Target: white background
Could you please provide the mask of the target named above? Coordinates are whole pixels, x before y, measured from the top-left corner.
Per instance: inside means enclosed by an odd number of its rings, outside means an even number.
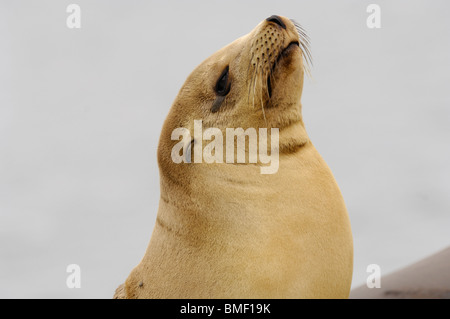
[[[181,85],[193,68],[215,51],[250,31],[262,20],[274,13],[296,19],[310,34],[314,62],[313,79],[306,78],[302,102],[304,119],[309,136],[332,170],[342,190],[351,218],[355,248],[353,288],[365,282],[367,264],[378,263],[384,275],[450,245],[450,166],[450,66],[450,25],[448,1],[178,1],[76,1],[81,7],[81,29],[68,29],[66,8],[72,1],[12,1],[0,0],[0,298],[110,298],[144,254],[154,225],[159,197],[159,179],[156,158],[157,144],[162,123]],[[382,12],[381,29],[368,29],[366,7],[371,3],[380,4]],[[73,262],[81,266],[81,289],[68,289],[66,267]]]

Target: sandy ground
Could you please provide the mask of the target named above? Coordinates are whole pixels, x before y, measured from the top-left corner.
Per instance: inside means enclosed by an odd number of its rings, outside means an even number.
[[[366,284],[351,290],[350,299],[450,299],[450,247],[449,247],[431,256],[417,262],[405,268],[382,277],[380,283],[380,288],[369,288]]]

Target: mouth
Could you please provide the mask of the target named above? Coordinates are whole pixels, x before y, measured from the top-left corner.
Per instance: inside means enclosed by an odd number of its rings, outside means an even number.
[[[298,41],[294,41],[290,42],[288,46],[286,48],[281,51],[281,55],[285,55],[289,54],[289,50],[293,49],[295,47],[299,47],[300,45]]]
[[[300,48],[300,43],[297,41],[291,41],[288,46],[281,51],[273,64],[267,77],[267,90],[268,88],[269,100],[272,96],[272,88],[271,77],[275,70],[277,65],[281,59],[290,55],[296,48],[296,47]]]

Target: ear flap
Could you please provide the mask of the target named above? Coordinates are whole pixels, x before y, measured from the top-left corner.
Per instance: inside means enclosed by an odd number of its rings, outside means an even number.
[[[195,145],[195,142],[194,137],[189,144],[185,147],[184,153],[185,159],[185,163],[191,163],[192,155],[192,145]]]
[[[225,96],[218,96],[214,102],[212,107],[211,108],[211,112],[213,113],[217,112],[222,104],[223,100],[224,102]]]

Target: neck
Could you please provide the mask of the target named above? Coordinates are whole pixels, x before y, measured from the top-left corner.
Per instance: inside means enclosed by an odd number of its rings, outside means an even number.
[[[161,173],[161,196],[157,224],[172,235],[188,239],[196,238],[202,242],[206,241],[217,242],[218,238],[226,239],[230,236],[226,234],[218,235],[231,229],[235,232],[241,230],[249,229],[241,225],[251,225],[261,219],[270,219],[272,214],[277,213],[276,204],[273,199],[291,187],[293,182],[300,183],[301,179],[295,181],[288,177],[294,169],[298,170],[304,152],[308,152],[312,145],[306,142],[295,153],[281,154],[280,159],[280,170],[277,174],[265,175],[261,174],[260,166],[256,164],[205,164],[183,164],[189,169],[182,178],[174,179],[173,175]],[[292,183],[286,183],[289,178]]]

